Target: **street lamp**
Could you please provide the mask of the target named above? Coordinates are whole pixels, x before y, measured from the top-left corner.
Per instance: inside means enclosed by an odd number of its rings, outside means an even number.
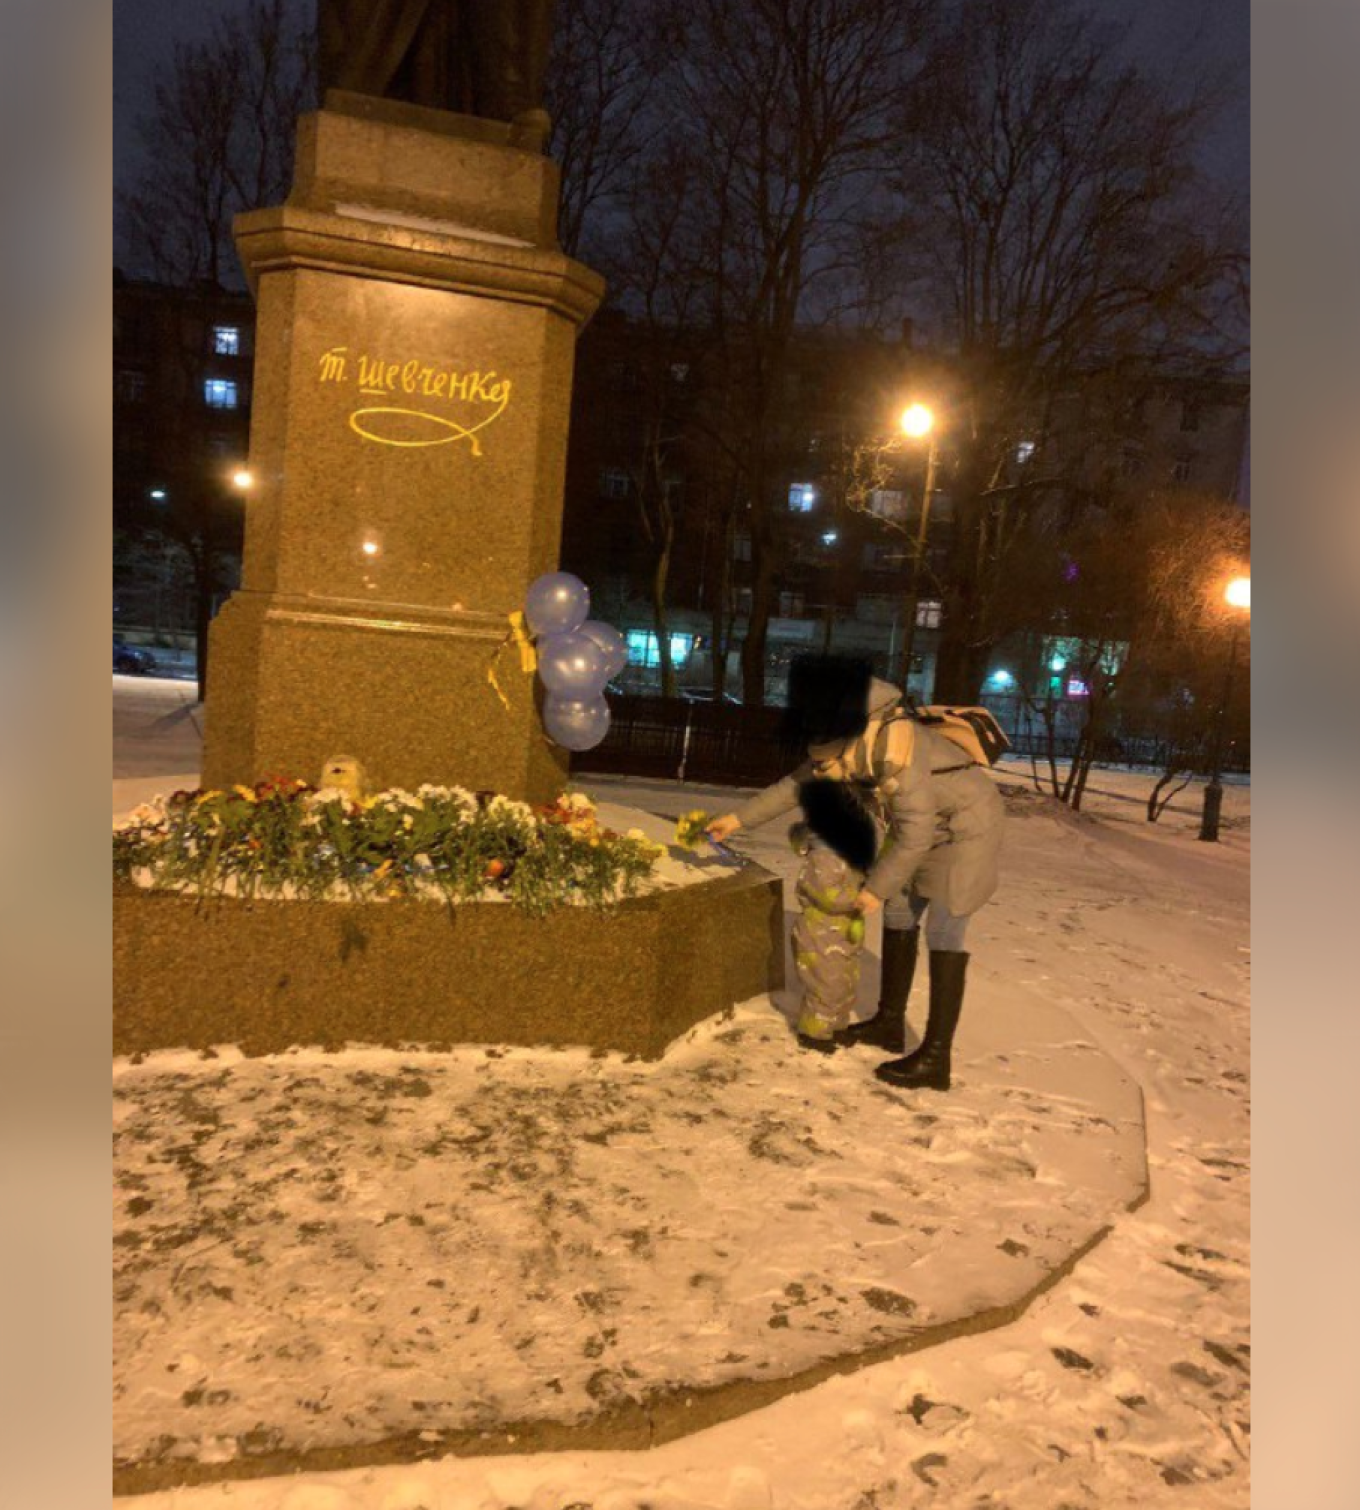
[[[1235,577],[1226,585],[1223,595],[1224,602],[1231,608],[1239,611],[1234,618],[1222,695],[1215,722],[1212,747],[1210,779],[1206,787],[1199,836],[1200,841],[1214,842],[1218,841],[1223,790],[1221,782],[1224,731],[1227,711],[1230,702],[1241,634],[1250,619],[1250,577]]]
[[[921,584],[929,522],[929,513],[937,469],[938,451],[935,435],[935,419],[932,409],[919,402],[906,407],[900,418],[900,428],[911,439],[928,439],[926,466],[919,523],[913,561],[911,589],[908,601],[901,655],[901,677],[903,692],[907,692],[912,663],[915,630],[920,606]]]
[[[254,475],[248,468],[240,467],[233,471],[231,479],[233,486],[240,492],[248,492],[254,487]]]
[[[934,424],[934,417],[930,407],[920,403],[913,403],[903,411],[900,421],[901,428],[909,437],[919,439],[929,435]]]

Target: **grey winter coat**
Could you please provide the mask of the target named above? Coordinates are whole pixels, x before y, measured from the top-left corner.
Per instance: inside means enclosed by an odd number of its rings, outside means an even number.
[[[938,902],[953,915],[966,916],[976,911],[993,896],[997,887],[1003,805],[993,781],[956,745],[927,725],[916,725],[911,763],[897,775],[891,791],[878,793],[887,833],[881,855],[866,879],[866,888],[885,902],[904,890]],[[789,776],[765,789],[735,811],[744,827],[754,827],[787,813],[797,805],[800,785],[820,773],[810,758]],[[880,717],[902,697],[897,688],[875,678],[870,689],[870,717]]]

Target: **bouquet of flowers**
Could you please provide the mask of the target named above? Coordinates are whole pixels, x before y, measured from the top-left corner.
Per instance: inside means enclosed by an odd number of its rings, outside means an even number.
[[[395,788],[362,798],[339,788],[317,788],[299,780],[271,778],[252,787],[240,786],[224,791],[179,791],[138,808],[113,834],[114,875],[119,883],[211,895],[392,900],[435,896],[454,903],[497,893],[535,915],[572,902],[603,908],[633,893],[651,876],[661,849],[638,830],[622,835],[602,827],[590,800],[576,793],[540,810],[497,794],[426,785],[414,793]]]
[[[707,827],[713,820],[711,815],[705,811],[695,809],[681,816],[676,825],[675,841],[678,846],[691,851],[697,850],[705,839]]]

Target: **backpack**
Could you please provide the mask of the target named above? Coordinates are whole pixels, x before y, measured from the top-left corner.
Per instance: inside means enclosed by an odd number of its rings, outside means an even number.
[[[843,756],[828,765],[823,773],[835,779],[845,779],[887,798],[896,790],[898,774],[910,765],[913,758],[917,725],[926,725],[958,747],[971,764],[991,767],[1011,745],[991,711],[981,707],[919,706],[896,703],[881,717],[872,719],[861,735],[850,743]]]
[[[915,708],[909,715],[919,722],[933,728],[969,755],[976,764],[992,767],[1010,747],[1010,741],[991,712],[983,707],[957,707],[934,705]]]
[[[984,707],[968,707],[896,705],[883,719],[873,721],[852,748],[846,766],[859,771],[861,780],[868,776],[888,793],[895,789],[897,774],[910,764],[914,753],[916,725],[926,725],[958,747],[971,764],[992,767],[1010,746],[1010,741],[991,712]]]

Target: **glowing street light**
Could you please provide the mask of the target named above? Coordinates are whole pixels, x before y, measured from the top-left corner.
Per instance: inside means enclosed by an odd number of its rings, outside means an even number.
[[[900,419],[900,427],[909,437],[920,439],[930,434],[934,426],[934,415],[929,407],[920,403],[913,403],[904,410]]]
[[[1223,790],[1220,778],[1226,713],[1230,702],[1241,633],[1250,620],[1250,577],[1240,576],[1230,580],[1223,589],[1223,600],[1230,608],[1238,610],[1234,618],[1222,695],[1215,722],[1211,760],[1210,780],[1206,787],[1199,836],[1200,841],[1214,842],[1218,840]]]
[[[914,402],[903,410],[899,421],[901,430],[911,439],[929,439],[922,495],[920,519],[914,553],[911,592],[908,600],[901,651],[901,682],[903,690],[907,691],[912,665],[915,631],[920,609],[922,578],[926,548],[931,500],[934,491],[938,460],[938,448],[935,432],[935,415],[930,407],[920,402]]]
[[[245,492],[253,488],[255,479],[252,472],[248,469],[243,467],[235,470],[232,474],[231,480],[233,485],[238,491]]]
[[[157,502],[162,502],[166,500],[168,495],[165,489],[160,487],[150,489],[149,495],[150,499]]]
[[[1251,603],[1251,582],[1249,577],[1238,577],[1230,581],[1225,588],[1224,595],[1225,602],[1230,606],[1249,610]]]

